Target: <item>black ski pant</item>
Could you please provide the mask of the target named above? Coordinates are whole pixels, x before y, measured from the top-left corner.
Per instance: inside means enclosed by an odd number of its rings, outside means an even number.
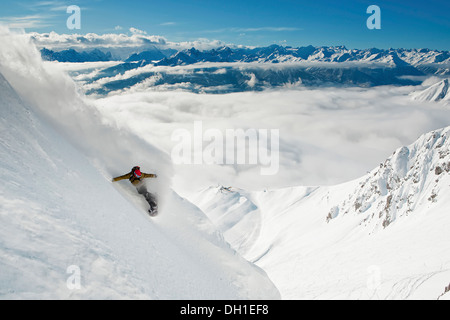
[[[150,209],[153,211],[157,206],[156,199],[154,195],[149,192],[148,191],[145,185],[144,185],[136,188],[139,194],[143,195],[150,206]]]

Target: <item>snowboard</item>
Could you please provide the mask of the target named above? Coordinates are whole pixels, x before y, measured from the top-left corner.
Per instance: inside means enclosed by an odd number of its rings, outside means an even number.
[[[158,215],[158,211],[157,208],[155,209],[149,209],[148,212],[151,217],[154,217]]]

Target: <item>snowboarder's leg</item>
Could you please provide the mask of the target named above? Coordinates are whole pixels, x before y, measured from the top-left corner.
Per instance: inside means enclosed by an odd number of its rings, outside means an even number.
[[[157,213],[158,208],[156,200],[156,197],[152,194],[148,192],[147,193],[145,196],[146,199],[150,206],[149,213],[152,215],[156,215]]]
[[[149,213],[152,215],[156,215],[158,207],[157,206],[156,198],[153,194],[149,193],[145,185],[141,186],[136,188],[139,194],[143,195],[150,206]]]
[[[144,195],[144,196],[148,193],[147,189],[145,185],[143,185],[136,187],[136,188],[139,194]]]

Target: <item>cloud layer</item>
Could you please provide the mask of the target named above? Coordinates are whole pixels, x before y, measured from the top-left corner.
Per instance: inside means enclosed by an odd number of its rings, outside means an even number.
[[[194,121],[202,121],[204,130],[211,128],[223,131],[230,129],[279,129],[280,147],[279,172],[272,176],[261,176],[259,166],[245,165],[178,165],[173,168],[175,175],[174,184],[179,191],[189,191],[209,185],[223,184],[250,189],[274,188],[283,186],[335,184],[360,177],[383,161],[397,148],[412,142],[425,132],[446,126],[450,123],[450,113],[442,105],[411,101],[409,94],[416,88],[384,86],[373,88],[325,88],[307,89],[298,87],[264,91],[226,94],[196,94],[182,91],[158,92],[141,89],[89,101],[79,95],[77,85],[54,64],[43,64],[38,51],[30,47],[27,35],[12,35],[7,31],[0,29],[3,45],[0,51],[0,70],[15,87],[31,102],[37,105],[45,116],[59,125],[60,130],[67,135],[101,163],[110,174],[117,174],[131,163],[158,170],[168,177],[172,174],[170,156],[174,143],[171,139],[172,133],[178,129],[193,130]]]
[[[278,129],[280,133],[280,169],[275,176],[261,176],[259,166],[239,165],[175,165],[176,185],[185,190],[220,184],[253,189],[258,189],[300,185],[330,185],[358,178],[381,163],[398,147],[409,144],[424,132],[446,126],[450,123],[450,115],[444,107],[429,103],[414,103],[408,95],[415,88],[386,86],[368,89],[354,88],[287,89],[225,94],[197,94],[185,92],[148,92],[125,93],[96,100],[95,104],[104,117],[119,127],[130,130],[169,154],[175,144],[171,139],[172,132],[179,129],[185,129],[193,133],[195,121],[202,121],[204,131],[210,128],[224,131],[228,129]]]
[[[129,28],[127,33],[112,33],[99,35],[94,33],[80,34],[59,34],[55,32],[43,33],[32,32],[28,34],[35,45],[39,48],[45,48],[57,51],[61,50],[72,49],[83,51],[97,49],[108,51],[114,54],[119,58],[126,59],[130,54],[144,51],[149,47],[156,46],[161,49],[171,49],[182,50],[194,47],[200,50],[206,50],[225,45],[225,43],[217,40],[199,39],[194,41],[176,42],[171,42],[162,36],[154,35],[149,35],[144,31],[134,28]],[[116,31],[122,31],[122,27],[116,26]]]

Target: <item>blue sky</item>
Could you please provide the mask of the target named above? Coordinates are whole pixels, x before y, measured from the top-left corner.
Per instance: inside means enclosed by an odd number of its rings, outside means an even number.
[[[275,44],[295,46],[314,45],[344,45],[350,48],[427,48],[443,50],[450,50],[450,2],[441,0],[413,1],[390,1],[354,0],[350,1],[314,0],[305,1],[285,0],[272,1],[264,0],[224,0],[147,1],[141,0],[127,1],[105,0],[63,0],[31,1],[27,0],[11,1],[0,0],[0,21],[14,27],[23,27],[26,31],[68,33],[130,33],[130,27],[142,30],[151,35],[163,36],[169,41],[177,42],[201,39],[220,40],[227,43],[256,46]],[[370,15],[366,13],[367,7],[373,4],[381,8],[381,30],[369,30],[366,26],[366,21]],[[69,5],[78,5],[81,9],[81,30],[69,30],[66,25],[69,15],[66,10]]]

